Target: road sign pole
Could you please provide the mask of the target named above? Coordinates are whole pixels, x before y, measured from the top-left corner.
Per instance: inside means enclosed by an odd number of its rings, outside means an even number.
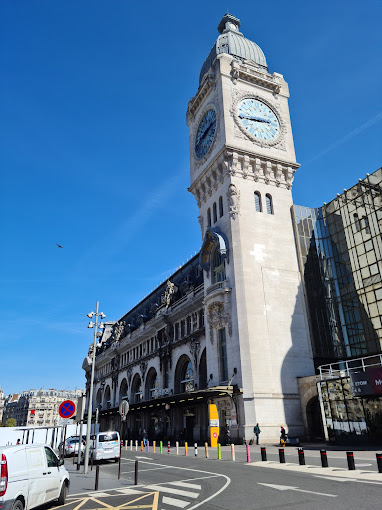
[[[66,432],[66,428],[67,426],[65,425],[63,430],[64,432],[62,447],[62,458],[64,462],[65,460],[65,448]]]

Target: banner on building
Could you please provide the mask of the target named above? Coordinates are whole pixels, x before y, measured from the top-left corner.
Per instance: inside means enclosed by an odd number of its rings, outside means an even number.
[[[377,395],[382,394],[382,367],[375,367],[363,372],[350,373],[350,380],[351,390],[354,396],[364,396]]]

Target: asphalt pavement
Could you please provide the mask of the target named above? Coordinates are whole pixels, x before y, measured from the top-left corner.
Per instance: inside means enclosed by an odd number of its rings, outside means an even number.
[[[261,461],[260,446],[252,445],[250,449],[251,462],[247,462],[247,451],[245,446],[235,446],[235,458],[233,462],[230,447],[221,447],[221,460],[216,449],[209,449],[207,459],[204,448],[199,447],[196,458],[194,448],[189,448],[187,457],[183,448],[179,448],[178,455],[174,446],[167,454],[167,446],[161,454],[158,447],[154,453],[151,446],[148,452],[127,448],[122,450],[121,477],[118,481],[118,464],[106,462],[99,465],[99,491],[95,492],[95,468],[86,475],[83,474],[83,465],[78,472],[70,459],[66,459],[65,464],[70,473],[71,487],[65,510],[93,510],[102,508],[115,509],[150,508],[157,510],[175,510],[179,508],[209,510],[251,510],[284,508],[357,510],[361,508],[373,510],[381,507],[382,474],[378,473],[376,459],[376,450],[354,450],[356,470],[349,472],[346,459],[346,451],[327,449],[329,468],[321,468],[320,452],[316,445],[305,446],[305,465],[299,465],[297,447],[284,448],[286,464],[279,464],[278,446],[266,446],[267,461]],[[138,461],[138,484],[134,485],[135,461]]]

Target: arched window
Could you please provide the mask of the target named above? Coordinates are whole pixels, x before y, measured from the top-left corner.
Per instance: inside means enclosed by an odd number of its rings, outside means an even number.
[[[362,228],[365,228],[365,232],[368,234],[370,234],[370,230],[368,218],[366,216],[362,216],[361,222]]]
[[[128,385],[126,379],[124,378],[121,383],[120,386],[119,396],[119,400],[120,402],[123,400],[128,398]]]
[[[227,356],[226,337],[226,333],[225,328],[219,330],[219,351],[220,357],[219,361],[220,369],[220,382],[224,382],[228,381],[228,363]]]
[[[256,212],[262,212],[262,208],[261,195],[257,190],[255,193],[254,191],[255,208]]]
[[[222,257],[220,251],[219,246],[216,246],[215,250],[212,257],[212,264],[211,271],[212,279],[213,283],[215,283],[223,281],[226,279],[225,270],[225,262]]]
[[[210,227],[211,227],[211,212],[210,208],[208,208],[207,213],[207,226]]]
[[[213,207],[213,222],[216,223],[217,221],[217,207],[216,202],[214,202]]]
[[[146,395],[147,400],[157,398],[159,395],[159,382],[156,370],[155,369],[151,369],[147,377],[147,387]]]
[[[110,386],[108,385],[105,390],[104,396],[103,409],[109,409],[111,406],[111,393]]]
[[[223,200],[221,195],[219,198],[219,217],[222,217],[223,215]]]
[[[273,204],[271,195],[270,194],[266,194],[266,208],[267,214],[274,214],[273,208]]]
[[[140,375],[136,374],[133,381],[131,393],[131,396],[133,403],[140,403],[143,399],[142,389],[142,385]]]
[[[186,392],[190,392],[194,390],[194,377],[192,365],[191,361],[188,362],[188,363],[184,365],[183,370],[183,376],[180,382],[181,384],[181,391],[182,393]]]

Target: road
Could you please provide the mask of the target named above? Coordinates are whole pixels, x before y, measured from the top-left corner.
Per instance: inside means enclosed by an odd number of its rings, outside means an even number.
[[[96,502],[89,501],[89,493],[85,503],[80,499],[84,496],[74,494],[77,485],[73,482],[70,497],[66,510],[90,510],[103,508],[124,510],[135,508],[150,508],[154,510],[175,510],[181,508],[207,510],[243,510],[300,508],[305,510],[340,509],[349,510],[363,508],[372,510],[381,508],[382,475],[377,472],[374,451],[355,452],[357,471],[347,470],[346,452],[328,452],[329,468],[321,468],[319,451],[306,451],[306,466],[299,466],[296,448],[286,449],[286,464],[279,464],[277,448],[267,448],[268,462],[262,462],[259,447],[251,447],[251,462],[247,463],[245,447],[236,447],[236,461],[232,461],[229,447],[222,448],[222,459],[218,461],[216,450],[210,450],[208,460],[204,455],[204,448],[199,447],[198,457],[194,457],[194,449],[189,449],[188,456],[184,456],[184,449],[180,449],[178,457],[173,447],[170,454],[164,449],[162,454],[154,452],[122,450],[121,481],[123,486],[113,490],[104,490],[91,496],[96,498]],[[118,464],[104,463],[99,466],[102,474],[108,477],[110,488],[117,478]],[[138,485],[134,486],[134,472],[136,459],[139,467]]]

